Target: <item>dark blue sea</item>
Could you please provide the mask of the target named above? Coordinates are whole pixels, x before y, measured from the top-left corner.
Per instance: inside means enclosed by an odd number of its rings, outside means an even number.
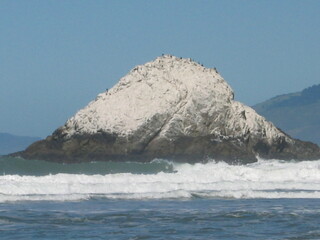
[[[278,160],[260,160],[256,163],[247,165],[230,165],[213,161],[205,164],[183,164],[169,162],[165,160],[156,160],[151,163],[106,163],[98,162],[66,165],[15,158],[1,157],[0,162],[0,239],[320,239],[320,161],[290,162]]]

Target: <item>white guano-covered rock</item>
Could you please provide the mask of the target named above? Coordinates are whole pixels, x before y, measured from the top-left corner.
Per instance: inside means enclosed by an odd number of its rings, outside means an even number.
[[[206,161],[211,159],[233,163],[249,163],[257,161],[257,156],[268,159],[296,159],[307,160],[320,158],[320,148],[314,144],[293,139],[284,133],[258,114],[252,109],[234,100],[234,93],[230,87],[215,69],[206,68],[190,59],[182,59],[167,54],[152,61],[134,68],[111,89],[98,95],[97,98],[67,121],[65,125],[59,128],[44,140],[34,143],[25,150],[17,155],[28,159],[37,159],[69,163],[89,161],[135,161],[146,162],[158,158],[191,163]]]
[[[215,69],[208,69],[190,59],[182,59],[167,54],[143,65],[136,66],[111,89],[98,95],[96,99],[66,122],[63,130],[67,138],[77,135],[86,134],[93,134],[100,132],[114,133],[121,136],[130,136],[143,127],[153,118],[157,117],[159,121],[155,125],[156,130],[161,129],[160,136],[172,138],[178,135],[195,136],[201,136],[209,134],[216,136],[217,140],[232,138],[240,138],[249,134],[253,134],[271,141],[280,136],[285,136],[274,125],[260,116],[252,109],[238,102],[233,100],[234,93],[230,87]]]

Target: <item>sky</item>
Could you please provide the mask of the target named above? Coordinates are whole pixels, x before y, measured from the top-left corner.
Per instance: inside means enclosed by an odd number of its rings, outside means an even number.
[[[320,82],[320,1],[316,0],[258,0],[254,1],[242,0],[164,0],[160,1],[140,0],[27,0],[0,0],[0,131],[17,135],[45,137],[49,135],[69,118],[95,98],[99,94],[114,85],[135,66],[148,62],[163,54],[170,54],[180,57],[191,58],[211,68],[215,66],[234,91],[236,100],[251,106],[280,94],[296,92]]]

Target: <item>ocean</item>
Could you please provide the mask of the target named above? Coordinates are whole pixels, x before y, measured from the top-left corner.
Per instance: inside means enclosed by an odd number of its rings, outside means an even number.
[[[275,160],[260,160],[256,163],[245,165],[229,165],[225,163],[212,161],[207,163],[188,164],[184,163],[175,163],[159,159],[155,160],[150,163],[136,163],[98,162],[75,164],[61,164],[16,158],[0,157],[0,239],[320,239],[320,160],[299,162]]]

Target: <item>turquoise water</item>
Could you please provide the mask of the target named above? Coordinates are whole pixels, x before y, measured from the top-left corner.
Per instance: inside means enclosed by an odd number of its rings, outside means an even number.
[[[154,174],[162,171],[165,172],[173,172],[173,164],[167,161],[161,160],[155,160],[151,163],[123,162],[92,162],[88,163],[68,164],[63,164],[44,161],[32,160],[26,160],[21,158],[1,157],[0,155],[0,174],[11,175],[43,176],[45,175],[62,173],[73,174],[84,174],[89,175],[100,174],[104,175],[106,174],[125,173],[129,172],[135,174]]]
[[[275,160],[267,161],[261,160],[256,163],[243,166],[232,166],[224,163],[188,164],[181,164],[158,160],[148,163],[91,163],[66,165],[4,157],[0,161],[0,239],[320,239],[320,161],[290,162]]]

